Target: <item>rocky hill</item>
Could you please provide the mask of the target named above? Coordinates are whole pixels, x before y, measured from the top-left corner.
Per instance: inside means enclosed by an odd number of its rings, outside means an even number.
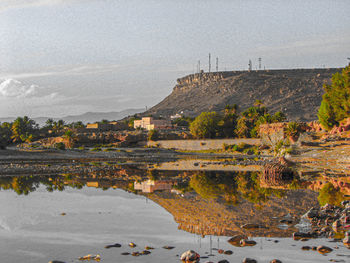
[[[323,84],[330,81],[333,74],[342,69],[332,68],[327,69],[302,69],[280,70],[238,71],[206,73],[194,74],[178,79],[172,93],[161,102],[145,113],[146,114],[160,115],[167,116],[184,111],[185,115],[191,116],[195,116],[204,111],[217,111],[221,110],[228,104],[237,104],[241,111],[253,105],[256,99],[262,100],[271,112],[280,111],[285,112],[290,120],[297,120],[308,121],[317,119],[317,112],[324,92],[323,88]]]

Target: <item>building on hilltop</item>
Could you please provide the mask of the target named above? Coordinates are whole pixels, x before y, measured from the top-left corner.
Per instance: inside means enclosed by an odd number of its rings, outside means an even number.
[[[147,130],[166,129],[171,128],[172,126],[171,121],[167,120],[156,120],[151,117],[144,117],[140,120],[134,120],[134,128],[142,128]]]

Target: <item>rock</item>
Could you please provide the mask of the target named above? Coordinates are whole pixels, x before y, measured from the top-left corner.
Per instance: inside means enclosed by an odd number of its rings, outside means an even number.
[[[243,263],[256,263],[258,262],[254,259],[248,258],[244,258],[242,262]]]
[[[317,249],[318,252],[322,254],[324,254],[329,253],[333,251],[333,249],[326,246],[318,246]]]
[[[240,247],[240,242],[242,239],[246,239],[249,238],[245,235],[236,235],[234,236],[228,240],[229,243],[234,246],[239,247]]]
[[[218,261],[218,263],[231,263],[227,260],[226,259]]]
[[[176,247],[170,246],[163,246],[164,249],[166,249],[170,250]]]
[[[140,252],[136,251],[137,252],[132,252],[132,254],[130,255],[135,256],[140,256]]]
[[[114,247],[118,248],[121,247],[121,244],[117,243],[116,244],[108,245],[105,246],[106,250],[107,249]]]
[[[240,242],[240,244],[242,247],[247,246],[255,246],[256,244],[257,243],[253,240],[242,239]]]
[[[193,250],[189,250],[185,252],[181,255],[180,260],[184,261],[197,262],[199,261],[200,255],[194,251]]]
[[[60,214],[63,216],[65,216],[67,214],[63,212],[63,213]]]
[[[121,253],[121,255],[130,255],[130,253],[128,252],[125,252]]]
[[[254,229],[263,228],[267,228],[258,224],[250,223],[248,223],[241,226],[242,229]]]
[[[305,250],[311,250],[311,247],[309,246],[304,246],[300,249]]]
[[[62,261],[52,260],[54,261],[50,261],[49,263],[66,263]]]
[[[277,259],[274,259],[269,262],[271,263],[281,263],[283,262]]]
[[[146,255],[151,254],[151,252],[147,250],[145,250],[141,252],[142,255]]]
[[[148,250],[153,250],[154,248],[149,246],[145,246],[145,248],[143,249]]]
[[[232,255],[233,253],[234,252],[230,250],[226,250],[225,252],[224,250],[224,254],[228,255]]]
[[[346,232],[344,239],[342,241],[344,245],[349,246],[350,244],[350,232]]]
[[[131,242],[128,244],[128,245],[133,248],[137,246],[135,243]]]
[[[81,257],[78,259],[84,261],[86,260],[90,261],[91,260],[100,261],[101,259],[100,255],[96,254],[98,255],[93,255],[89,254],[83,257]]]
[[[222,249],[218,249],[218,253],[221,254],[225,253],[224,252],[224,250]]]
[[[315,208],[311,208],[305,215],[307,218],[311,219],[317,217],[318,217],[319,213],[319,210]]]
[[[294,232],[292,236],[294,240],[299,240],[305,238],[312,238],[312,235],[310,233]]]
[[[337,220],[333,222],[332,227],[335,232],[338,232],[339,229],[342,225],[341,220],[337,219]]]

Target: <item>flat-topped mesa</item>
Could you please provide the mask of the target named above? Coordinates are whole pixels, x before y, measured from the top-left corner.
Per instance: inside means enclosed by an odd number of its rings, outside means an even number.
[[[333,74],[342,70],[341,68],[328,68],[326,69],[290,69],[270,70],[228,71],[192,74],[178,79],[172,93],[159,103],[144,113],[146,114],[156,116],[168,117],[177,113],[188,111],[192,113],[193,117],[204,111],[219,111],[224,109],[227,104],[238,104],[240,112],[253,105],[256,100],[261,100],[271,112],[281,111],[287,115],[288,120],[311,121],[317,119],[317,112],[320,105],[324,91],[323,86],[326,83],[330,83]]]

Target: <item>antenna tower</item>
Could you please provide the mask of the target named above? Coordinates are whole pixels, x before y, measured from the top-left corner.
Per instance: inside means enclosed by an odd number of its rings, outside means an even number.
[[[218,66],[219,60],[217,56],[216,61],[216,72],[218,72]]]
[[[211,69],[211,55],[209,52],[209,68],[208,72],[210,73]]]
[[[262,61],[261,57],[258,58],[259,64],[259,70],[261,70],[261,61]]]

